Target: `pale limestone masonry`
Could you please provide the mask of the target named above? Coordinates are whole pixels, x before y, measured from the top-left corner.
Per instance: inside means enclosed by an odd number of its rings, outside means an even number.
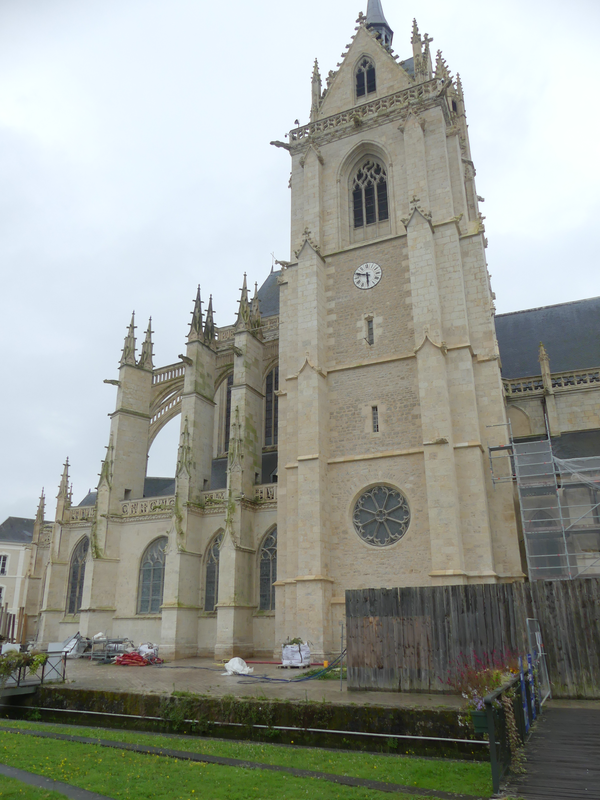
[[[118,377],[116,405],[97,492],[87,505],[72,507],[66,465],[53,523],[44,523],[43,507],[36,520],[28,592],[28,611],[38,643],[62,639],[78,630],[159,642],[163,656],[213,655],[223,657],[273,654],[288,636],[307,638],[316,657],[336,652],[346,589],[514,581],[523,578],[511,484],[492,485],[487,448],[508,443],[507,398],[515,434],[539,433],[544,420],[535,401],[544,384],[525,395],[501,380],[483,222],[478,205],[460,80],[452,78],[440,55],[433,70],[428,39],[412,28],[413,59],[400,64],[361,14],[354,39],[324,90],[315,64],[310,124],[290,130],[286,142],[273,142],[291,155],[291,261],[282,262],[278,279],[279,307],[261,315],[257,296],[251,301],[244,281],[236,324],[215,331],[211,303],[204,314],[198,292],[185,356],[165,367],[153,367],[150,325],[138,359],[133,318],[127,335]],[[384,546],[375,546],[359,536],[352,517],[358,498],[375,486],[405,499],[411,519],[401,534]],[[147,451],[157,434],[175,415],[180,415],[180,442],[174,486],[145,496]],[[586,385],[547,393],[553,424],[562,429],[600,425],[598,406]],[[355,225],[355,177],[372,162],[385,173],[388,211]],[[140,569],[146,548],[166,536],[163,600],[152,612],[140,610]],[[277,528],[276,611],[260,606],[260,565],[265,537]],[[84,536],[90,540],[78,613],[66,615],[73,552]],[[265,443],[267,378],[278,365],[278,445]],[[216,608],[208,603],[213,545],[221,534]],[[378,264],[382,279],[361,289],[355,282],[355,270],[365,264]],[[362,62],[374,69],[375,87],[358,98],[356,73]],[[277,484],[270,483],[265,464],[277,449]]]

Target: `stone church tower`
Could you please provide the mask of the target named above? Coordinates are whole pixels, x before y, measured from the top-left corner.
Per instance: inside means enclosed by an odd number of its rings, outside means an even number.
[[[522,579],[511,486],[492,487],[486,447],[508,442],[482,216],[478,208],[460,78],[453,79],[439,50],[433,67],[429,39],[413,23],[411,58],[400,62],[391,49],[393,35],[378,0],[369,0],[367,16],[359,15],[357,30],[336,72],[330,72],[323,91],[317,62],[313,71],[311,122],[291,131],[287,143],[273,142],[289,151],[292,159],[291,262],[284,265],[280,280],[280,419],[278,523],[277,641],[291,633],[311,640],[316,652],[330,652],[338,635],[336,620],[342,618],[345,588],[478,583]]]
[[[346,589],[512,581],[523,579],[511,484],[492,485],[486,448],[507,444],[506,414],[485,252],[484,220],[479,211],[460,80],[452,77],[439,51],[433,68],[429,38],[412,25],[412,57],[400,62],[391,49],[393,36],[378,0],[371,0],[337,71],[329,73],[324,90],[316,61],[313,72],[310,122],[289,132],[286,142],[272,142],[291,153],[291,256],[251,297],[244,277],[235,324],[216,327],[211,300],[204,311],[198,290],[184,352],[175,363],[154,367],[151,323],[137,355],[134,318],[129,325],[119,365],[116,402],[98,487],[77,506],[72,505],[68,460],[61,479],[54,521],[46,524],[42,497],[34,531],[27,608],[38,644],[63,640],[78,631],[159,643],[163,657],[273,655],[288,636],[308,639],[317,658],[337,651]],[[146,475],[148,450],[164,426],[179,415],[180,437],[175,477],[153,478]]]

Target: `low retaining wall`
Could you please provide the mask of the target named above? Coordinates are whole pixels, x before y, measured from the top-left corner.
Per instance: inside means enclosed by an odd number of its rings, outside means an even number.
[[[470,729],[461,724],[458,712],[452,709],[397,708],[286,701],[239,699],[230,695],[218,698],[188,694],[165,697],[149,695],[56,688],[40,688],[37,695],[2,711],[12,718],[34,718],[46,721],[155,732],[183,733],[193,735],[356,750],[479,760],[489,760],[488,743],[481,743]]]

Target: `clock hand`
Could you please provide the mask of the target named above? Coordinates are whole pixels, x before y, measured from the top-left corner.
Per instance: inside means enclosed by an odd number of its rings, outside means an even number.
[[[367,286],[369,285],[369,274],[368,272],[365,274]]]

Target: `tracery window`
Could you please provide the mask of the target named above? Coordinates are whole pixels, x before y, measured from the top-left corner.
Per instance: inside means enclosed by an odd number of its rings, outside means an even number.
[[[75,614],[79,613],[81,606],[85,572],[85,564],[89,546],[89,539],[85,536],[76,546],[72,554],[69,572],[69,579],[67,593],[67,614]]]
[[[166,536],[157,539],[148,546],[142,557],[139,578],[138,603],[138,614],[155,614],[159,612],[163,597],[165,566],[165,552],[168,540]]]
[[[363,492],[355,503],[353,515],[353,522],[355,530],[362,540],[373,546],[380,547],[391,545],[404,536],[410,523],[410,512],[406,498],[399,490],[383,485],[379,485]]]
[[[358,228],[387,220],[389,215],[388,210],[387,179],[386,171],[382,164],[373,159],[367,159],[358,170],[354,178],[352,186],[353,212],[353,220],[354,228]]]
[[[226,385],[225,421],[224,451],[228,453],[230,435],[231,415],[231,392],[233,384],[233,373],[230,373],[227,378]]]
[[[356,94],[357,98],[365,96],[376,91],[376,77],[375,66],[373,62],[370,58],[364,57],[359,63],[356,74]]]
[[[275,588],[273,585],[277,578],[277,530],[276,528],[265,537],[261,548],[259,557],[260,569],[260,585],[259,610],[267,611],[275,609]]]
[[[265,397],[265,446],[277,445],[278,440],[278,396],[276,393],[279,388],[279,369],[277,365],[267,376],[266,380]]]
[[[204,611],[214,611],[218,600],[219,567],[220,549],[223,538],[222,532],[215,537],[208,550],[206,562],[206,577],[205,600]]]

